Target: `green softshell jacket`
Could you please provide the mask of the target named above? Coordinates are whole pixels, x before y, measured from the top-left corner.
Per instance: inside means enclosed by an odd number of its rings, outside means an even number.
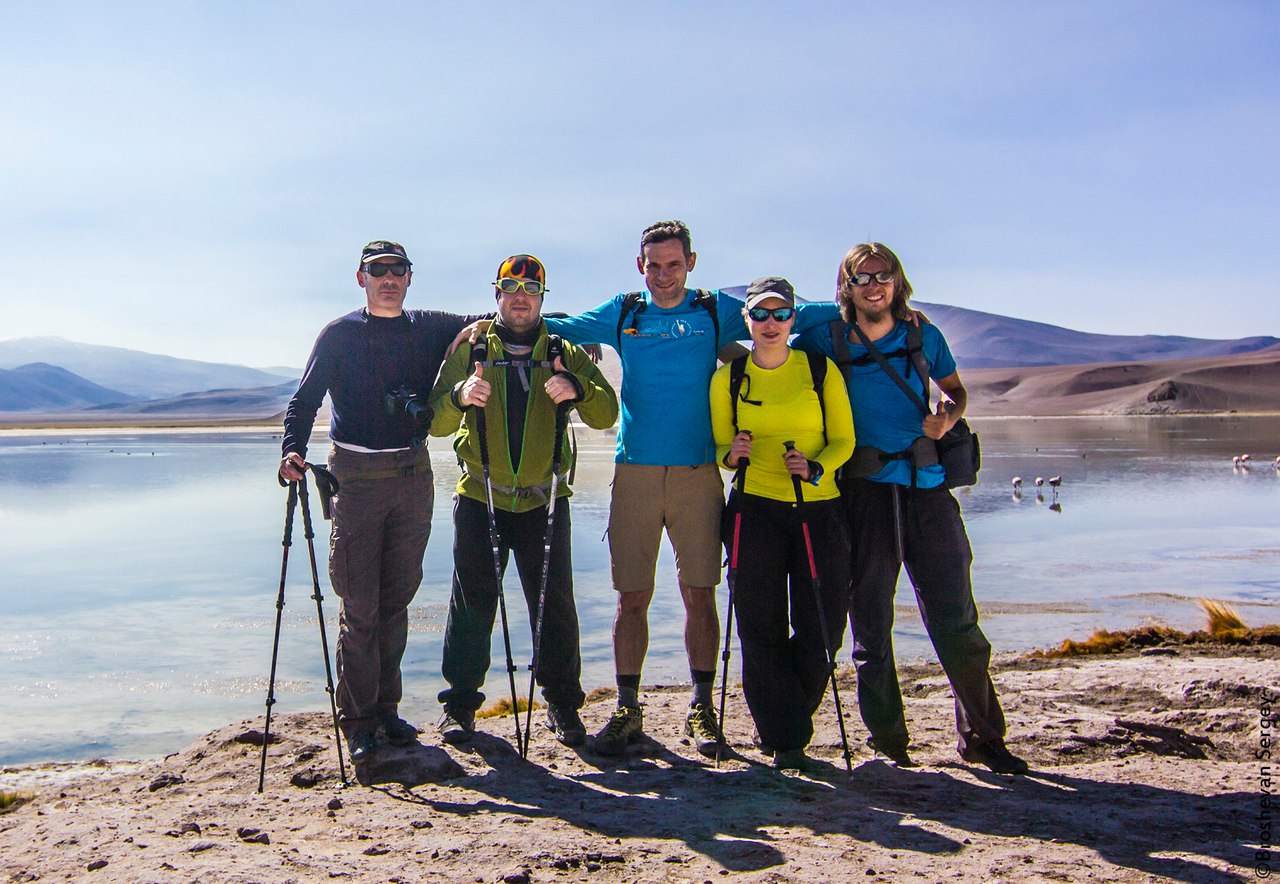
[[[531,375],[520,469],[517,475],[511,460],[507,431],[506,368],[495,368],[484,373],[492,388],[485,411],[494,506],[509,512],[528,512],[543,505],[550,486],[556,407],[543,386],[553,373],[549,368],[534,368]],[[482,502],[486,500],[476,408],[455,405],[453,390],[473,372],[472,347],[463,344],[446,360],[429,400],[435,415],[429,432],[435,437],[455,433],[454,450],[466,468],[456,487],[457,493]],[[617,394],[590,358],[578,347],[564,340],[562,359],[566,370],[575,376],[584,394],[572,405],[589,428],[602,429],[612,426],[619,416]],[[561,478],[556,497],[569,497],[573,493],[564,478],[573,464],[567,432],[561,454]],[[491,330],[487,335],[488,360],[507,359],[502,342]],[[544,325],[530,357],[536,361],[546,360],[549,341]]]

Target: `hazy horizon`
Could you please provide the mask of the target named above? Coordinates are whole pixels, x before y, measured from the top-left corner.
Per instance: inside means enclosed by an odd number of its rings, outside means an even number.
[[[920,299],[1103,334],[1154,333],[1225,339],[1280,333],[1280,260],[1271,231],[1280,188],[1273,164],[1280,146],[1280,6],[1264,2],[878,4],[820,2],[525,6],[507,2],[444,6],[392,2],[370,9],[342,4],[138,2],[104,5],[72,0],[7,8],[0,185],[3,336],[48,336],[196,359],[259,366],[302,366],[321,326],[364,303],[353,276],[362,243],[381,236],[405,243],[416,269],[406,306],[472,312],[491,306],[493,269],[508,253],[533,252],[549,267],[547,310],[580,311],[643,283],[634,265],[640,229],[664,217],[689,222],[700,261],[689,282],[707,288],[784,274],[810,299],[829,298],[841,254],[858,240],[880,239],[900,253]]]

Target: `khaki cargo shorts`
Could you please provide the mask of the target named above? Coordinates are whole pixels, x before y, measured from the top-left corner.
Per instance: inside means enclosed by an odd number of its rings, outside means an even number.
[[[619,463],[615,465],[608,530],[613,586],[619,592],[652,591],[662,532],[665,528],[675,554],[678,579],[686,586],[713,587],[719,584],[721,572],[720,518],[724,503],[723,481],[715,464],[692,466],[668,466]]]

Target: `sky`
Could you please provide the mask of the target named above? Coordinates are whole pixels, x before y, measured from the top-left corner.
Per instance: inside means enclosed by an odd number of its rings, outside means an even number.
[[[919,298],[1094,332],[1230,338],[1280,333],[1280,4],[1273,2],[805,2],[598,3],[80,2],[0,3],[5,35],[0,78],[0,339],[45,335],[217,362],[301,368],[322,325],[364,303],[354,275],[362,244],[381,237],[404,242],[415,265],[407,306],[471,313],[492,309],[494,272],[504,256],[528,251],[548,266],[547,310],[581,311],[643,284],[635,263],[639,234],[650,222],[677,217],[691,226],[698,262],[689,284],[708,288],[782,274],[807,298],[830,299],[841,255],[859,241],[880,240],[898,252]]]

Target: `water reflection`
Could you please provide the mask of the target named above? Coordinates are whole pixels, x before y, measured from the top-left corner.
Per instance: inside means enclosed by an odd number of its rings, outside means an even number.
[[[132,434],[0,435],[0,668],[0,763],[101,756],[134,757],[173,751],[198,733],[263,712],[286,496],[273,479],[280,441],[269,432]],[[985,451],[981,483],[958,492],[975,552],[974,581],[988,635],[999,650],[1023,649],[1154,621],[1191,629],[1203,625],[1194,596],[1230,600],[1251,625],[1275,621],[1280,590],[1280,547],[1273,526],[1280,480],[1271,460],[1280,450],[1280,418],[1224,418],[974,420]],[[574,562],[586,685],[612,684],[611,625],[614,607],[605,542],[613,440],[583,433],[574,500]],[[433,454],[438,502],[405,663],[407,716],[420,723],[435,717],[444,613],[451,570],[451,493],[458,466],[446,446]],[[328,708],[309,571],[305,565],[289,569],[277,691],[280,711]],[[682,620],[670,549],[664,546],[652,614],[646,682],[685,681]],[[901,657],[929,655],[930,649],[904,576],[895,639]],[[515,618],[512,649],[520,661],[529,658],[529,625]],[[1015,477],[1047,477],[1030,504]],[[338,601],[322,578],[331,640]],[[1254,469],[1232,464],[1241,451],[1253,452]]]

